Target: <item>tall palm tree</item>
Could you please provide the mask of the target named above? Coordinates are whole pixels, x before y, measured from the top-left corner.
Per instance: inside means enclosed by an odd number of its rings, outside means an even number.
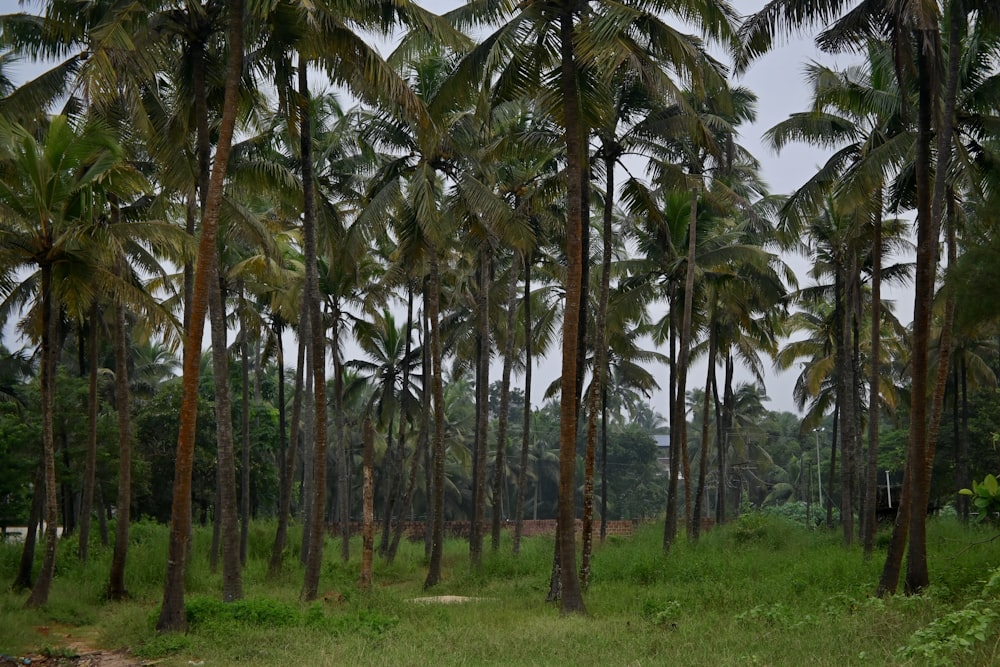
[[[960,34],[973,10],[982,10],[984,20],[996,20],[996,3],[965,3],[961,0],[887,2],[883,0],[865,3],[849,11],[850,4],[842,0],[773,0],[744,24],[742,34],[749,58],[769,50],[776,34],[836,19],[817,39],[819,45],[832,50],[850,48],[867,39],[879,39],[888,34],[901,90],[904,76],[913,78],[917,92],[914,162],[915,207],[917,211],[917,233],[912,344],[911,422],[903,499],[878,590],[880,596],[896,590],[904,552],[907,551],[906,591],[919,592],[929,584],[926,554],[926,516],[917,509],[927,505],[934,446],[928,435],[936,430],[931,403],[932,393],[929,384],[929,354],[931,310],[938,259],[937,245],[945,204],[947,169],[933,167],[950,163],[960,58],[944,59],[944,42],[952,56],[960,54]],[[948,40],[942,39],[940,26],[943,15],[948,16]]]
[[[902,117],[902,100],[892,67],[889,45],[870,42],[868,46],[869,59],[867,64],[837,72],[813,63],[806,70],[813,89],[813,107],[811,111],[794,115],[768,131],[767,136],[774,147],[779,149],[792,138],[833,147],[837,150],[820,171],[788,199],[786,211],[814,206],[831,179],[839,179],[838,197],[855,199],[868,212],[865,224],[871,226],[871,345],[870,356],[867,462],[862,486],[864,490],[860,530],[866,554],[872,553],[875,528],[875,502],[878,440],[880,359],[881,293],[883,254],[882,196],[872,197],[871,192],[884,192],[887,174],[898,173],[912,145],[912,138]],[[854,419],[860,424],[862,414],[859,409]]]
[[[93,196],[94,191],[122,157],[122,151],[105,129],[95,123],[74,127],[65,116],[55,116],[50,121],[41,140],[22,126],[3,121],[0,125],[3,146],[0,203],[6,223],[0,233],[0,251],[8,268],[38,268],[38,279],[25,284],[37,290],[32,329],[40,342],[41,354],[42,440],[45,492],[45,554],[42,569],[27,603],[29,607],[46,605],[55,565],[57,516],[53,421],[55,372],[58,354],[57,332],[61,302],[90,303],[94,297],[96,281],[81,279],[88,274],[103,274],[105,282],[110,283],[115,272],[93,224],[100,212],[94,208],[100,199]],[[6,302],[25,304],[30,295],[24,289],[6,295]]]
[[[219,213],[222,205],[223,189],[236,121],[237,99],[243,60],[243,0],[231,0],[228,6],[229,22],[228,44],[229,54],[225,79],[225,95],[211,177],[202,215],[197,265],[193,282],[190,325],[185,338],[183,369],[183,388],[174,482],[167,573],[162,606],[156,626],[159,632],[183,631],[187,624],[184,609],[184,573],[191,518],[191,496],[190,489],[197,411],[197,390],[202,336],[216,249]]]
[[[564,613],[586,613],[576,576],[574,489],[575,485],[575,457],[581,364],[583,345],[580,328],[584,287],[584,227],[587,187],[586,167],[590,120],[586,116],[585,83],[617,69],[613,61],[623,62],[630,58],[647,62],[662,58],[687,74],[694,74],[699,54],[655,13],[656,7],[644,4],[620,11],[620,6],[596,2],[583,4],[567,0],[554,5],[546,2],[526,2],[502,13],[483,3],[473,3],[452,13],[460,25],[480,23],[503,24],[466,57],[460,69],[476,72],[488,63],[504,63],[498,77],[497,93],[500,97],[519,96],[528,88],[540,88],[545,81],[552,84],[542,99],[547,101],[545,110],[563,126],[566,164],[565,285],[566,305],[564,310],[560,430],[561,454],[560,497],[557,534],[558,556],[562,582],[561,607]],[[675,10],[698,22],[706,35],[727,38],[732,10],[720,1],[691,6],[686,3]]]

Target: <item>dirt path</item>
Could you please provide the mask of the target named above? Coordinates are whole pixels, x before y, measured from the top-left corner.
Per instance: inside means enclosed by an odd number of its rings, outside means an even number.
[[[41,626],[35,629],[40,636],[40,644],[53,647],[48,655],[42,654],[33,654],[14,656],[0,654],[0,667],[33,667],[37,666],[54,667],[141,667],[144,663],[121,651],[110,651],[94,648],[91,639],[78,629]]]

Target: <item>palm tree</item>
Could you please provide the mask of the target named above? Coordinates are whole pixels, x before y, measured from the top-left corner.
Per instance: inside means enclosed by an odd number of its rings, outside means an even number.
[[[871,337],[868,416],[869,421],[866,471],[864,475],[861,532],[866,554],[871,554],[874,537],[879,410],[880,348],[882,260],[883,241],[882,196],[872,197],[871,192],[882,193],[885,189],[885,174],[899,171],[912,145],[912,137],[907,131],[901,115],[902,100],[893,72],[888,45],[868,43],[868,64],[838,72],[815,64],[807,68],[808,80],[812,83],[814,99],[812,111],[796,114],[768,131],[767,136],[777,150],[794,138],[839,149],[819,172],[789,198],[784,211],[799,210],[815,207],[831,179],[839,179],[838,197],[856,199],[863,210],[869,210],[867,224],[871,224]],[[861,409],[854,418],[860,426]]]
[[[618,69],[612,61],[608,70],[603,69],[607,61],[634,59],[652,63],[661,58],[694,77],[699,54],[645,4],[619,12],[616,5],[563,2],[554,5],[542,2],[529,2],[516,6],[509,17],[475,3],[452,13],[461,25],[467,22],[506,22],[465,59],[461,69],[476,71],[488,62],[505,63],[498,79],[497,94],[502,97],[522,95],[529,86],[539,87],[547,76],[556,85],[542,98],[548,100],[547,110],[564,128],[566,193],[565,256],[566,260],[560,428],[561,432],[560,498],[557,539],[562,588],[561,607],[564,613],[586,613],[576,574],[574,506],[576,436],[582,352],[581,321],[584,287],[584,226],[587,189],[587,151],[588,129],[586,93],[581,82],[603,76]],[[723,2],[680,7],[677,11],[701,23],[703,31],[715,37],[727,37],[731,9]]]
[[[383,429],[387,442],[383,479],[386,502],[384,508],[382,546],[380,550],[385,556],[389,538],[389,525],[392,511],[393,477],[400,472],[391,466],[402,465],[402,457],[392,460],[395,456],[393,442],[395,425],[411,421],[414,416],[405,410],[416,405],[419,388],[414,383],[413,371],[419,361],[420,350],[414,352],[411,347],[410,321],[398,327],[391,311],[385,310],[371,321],[362,320],[355,323],[354,336],[362,350],[371,360],[356,359],[344,363],[345,368],[358,372],[355,382],[366,384],[371,391],[371,412],[373,423]],[[402,450],[405,443],[399,443],[398,448]],[[344,389],[349,392],[353,390],[350,386]],[[401,426],[400,434],[406,433]]]
[[[202,336],[216,249],[219,213],[221,208],[224,183],[236,120],[237,98],[243,59],[243,0],[231,0],[229,4],[229,56],[225,79],[225,97],[211,176],[202,215],[197,264],[193,282],[190,325],[185,339],[183,369],[183,387],[174,484],[167,572],[163,601],[156,629],[161,632],[182,631],[187,626],[183,603],[184,591],[184,572],[191,517],[191,483],[197,411],[197,390]]]
[[[63,116],[55,116],[50,121],[41,140],[22,126],[5,122],[0,123],[0,134],[3,138],[2,177],[0,184],[0,205],[8,222],[0,233],[0,252],[4,257],[3,265],[14,271],[21,267],[38,267],[38,276],[21,286],[37,290],[32,329],[40,340],[41,354],[42,439],[45,491],[45,555],[42,569],[27,603],[29,607],[46,605],[55,565],[57,516],[53,421],[55,372],[58,354],[56,337],[61,303],[91,303],[96,282],[75,278],[89,274],[103,274],[104,282],[111,283],[114,272],[92,221],[97,217],[92,193],[122,157],[122,150],[102,127],[96,124],[85,124],[76,128]],[[30,295],[22,289],[6,295],[10,303],[26,303]],[[92,232],[82,232],[90,224]]]
[[[926,555],[926,519],[924,512],[911,509],[927,506],[934,447],[928,436],[936,430],[930,403],[929,354],[931,310],[938,257],[936,251],[945,201],[948,169],[932,167],[950,163],[959,73],[959,57],[948,58],[946,70],[941,30],[942,2],[870,2],[846,12],[850,4],[842,0],[773,0],[747,21],[741,30],[749,58],[769,50],[775,34],[840,17],[817,38],[818,43],[828,49],[851,48],[866,39],[880,39],[888,33],[901,89],[904,75],[914,76],[918,99],[915,123],[914,177],[917,218],[917,234],[912,344],[911,423],[903,499],[878,591],[881,596],[897,588],[904,550],[907,554],[906,590],[914,593],[929,585]],[[971,6],[959,0],[943,2],[949,25],[948,52],[956,57],[960,52],[960,35],[973,9],[983,9],[986,22],[997,18],[995,3],[975,3]],[[943,79],[936,75],[937,71],[947,71]],[[936,395],[944,393],[939,381]]]

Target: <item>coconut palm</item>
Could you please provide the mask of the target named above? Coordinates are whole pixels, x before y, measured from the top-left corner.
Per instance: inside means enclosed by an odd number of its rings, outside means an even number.
[[[837,72],[816,64],[807,67],[807,77],[813,88],[813,107],[811,111],[796,114],[768,131],[767,137],[777,150],[793,139],[835,147],[836,152],[821,169],[790,197],[783,210],[787,219],[818,205],[831,180],[837,180],[839,198],[853,198],[870,211],[866,225],[871,225],[871,316],[872,336],[868,411],[869,417],[867,460],[864,476],[861,533],[866,552],[870,554],[874,540],[876,473],[878,438],[879,380],[880,351],[878,329],[881,323],[882,242],[883,196],[870,197],[872,192],[884,193],[887,175],[898,173],[912,146],[912,139],[902,116],[902,101],[892,68],[889,45],[869,42],[867,64]],[[860,435],[861,404],[854,409],[854,418]],[[860,260],[864,264],[864,248]]]
[[[545,110],[565,129],[566,219],[565,249],[566,265],[566,305],[563,322],[560,506],[557,543],[563,588],[561,605],[564,612],[586,612],[576,577],[573,498],[577,421],[583,341],[580,328],[584,282],[584,224],[587,201],[587,145],[589,126],[587,93],[592,83],[617,70],[617,64],[630,59],[652,64],[660,59],[693,76],[700,53],[659,17],[652,3],[624,8],[615,4],[565,2],[554,5],[543,2],[524,2],[505,13],[487,3],[472,3],[451,13],[460,26],[488,23],[501,26],[466,57],[460,69],[479,81],[482,67],[501,62],[494,95],[508,99],[548,85],[541,99],[545,100]],[[706,34],[723,38],[731,28],[729,5],[714,2],[676,8],[677,12],[697,22]],[[660,71],[655,66],[643,70]]]
[[[101,200],[92,195],[123,156],[122,150],[99,124],[84,124],[75,128],[65,116],[54,116],[40,139],[21,125],[0,122],[3,147],[0,203],[5,221],[0,236],[0,252],[9,271],[37,267],[38,273],[5,294],[4,310],[35,300],[30,327],[41,347],[42,444],[44,461],[46,544],[43,566],[27,604],[38,607],[47,603],[55,562],[57,516],[53,421],[55,372],[58,354],[56,335],[61,304],[91,304],[99,282],[82,278],[89,274],[108,284],[116,273],[99,237],[106,232],[94,224],[100,212],[93,207]]]

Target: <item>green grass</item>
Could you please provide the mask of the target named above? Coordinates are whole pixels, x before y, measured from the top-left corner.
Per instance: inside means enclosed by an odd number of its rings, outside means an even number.
[[[0,592],[0,654],[15,655],[59,651],[59,636],[89,637],[95,646],[129,649],[137,658],[168,667],[202,661],[207,665],[340,664],[363,665],[743,665],[1000,664],[999,575],[984,593],[985,582],[1000,564],[1000,552],[983,528],[966,528],[951,520],[932,520],[929,535],[932,588],[923,595],[877,600],[871,596],[885,553],[865,562],[859,550],[843,548],[838,534],[809,531],[780,519],[749,515],[690,544],[681,540],[667,557],[661,552],[662,526],[648,525],[628,539],[613,538],[596,548],[586,617],[562,617],[557,607],[545,603],[553,545],[551,539],[527,539],[519,557],[512,556],[508,539],[497,553],[487,551],[480,571],[470,570],[466,543],[452,540],[446,544],[443,583],[429,594],[474,596],[474,602],[456,605],[417,604],[426,570],[422,543],[403,544],[393,565],[376,560],[374,590],[357,589],[360,542],[352,543],[352,561],[340,563],[338,542],[328,540],[320,587],[326,599],[305,605],[298,598],[302,575],[295,547],[278,581],[264,578],[274,524],[254,525],[244,578],[245,600],[227,605],[219,601],[222,578],[207,567],[209,532],[198,530],[187,578],[188,634],[158,636],[154,629],[165,573],[167,529],[140,523],[132,529],[127,578],[130,600],[113,604],[103,597],[111,551],[96,544],[86,567],[77,562],[73,538],[60,544],[57,575],[47,608],[23,610],[26,593]],[[0,581],[13,581],[19,553],[17,546],[0,545]],[[297,545],[301,534],[293,530],[291,541]]]

